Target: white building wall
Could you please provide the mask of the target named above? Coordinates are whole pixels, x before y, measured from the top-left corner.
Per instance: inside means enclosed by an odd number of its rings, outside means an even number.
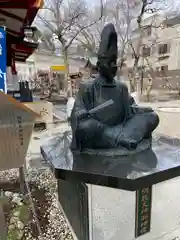
[[[180,69],[180,24],[172,27],[168,27],[160,28],[162,27],[154,28],[153,27],[152,32],[151,36],[145,37],[143,37],[143,39],[142,46],[143,44],[151,46],[153,45],[154,50],[156,51],[149,57],[148,58],[149,63],[152,64],[153,68],[159,67],[164,65],[168,65],[168,70],[173,70]],[[166,44],[164,43],[170,44],[170,52],[163,55],[167,55],[170,57],[169,58],[162,60],[159,61],[158,59],[161,55],[158,54],[158,45],[163,43]],[[130,48],[129,50],[129,54],[127,57],[127,62],[126,60],[127,66],[128,68],[132,68],[134,63],[134,59],[132,57],[132,52]],[[139,40],[137,33],[135,33],[132,40],[134,48],[135,46],[135,49]],[[155,23],[160,25],[160,19]],[[140,58],[139,65],[142,65],[142,61]],[[152,44],[154,40],[156,40],[156,44]],[[149,22],[150,24],[150,19]]]

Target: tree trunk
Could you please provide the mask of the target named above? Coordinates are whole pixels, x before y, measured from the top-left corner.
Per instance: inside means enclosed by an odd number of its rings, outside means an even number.
[[[65,69],[65,73],[64,84],[64,88],[65,94],[67,97],[67,92],[70,91],[70,95],[72,96],[72,92],[71,83],[69,83],[69,63],[68,54],[68,50],[64,45],[63,48],[63,57]]]
[[[140,14],[137,19],[138,29],[139,33],[140,33],[136,49],[134,51],[133,49],[135,57],[133,69],[134,77],[137,74],[139,74],[139,70],[138,67],[139,61],[141,57],[141,49],[143,41],[143,37],[144,33],[143,28],[141,25],[143,17],[145,12],[145,8],[147,5],[147,1],[145,1],[147,0],[143,1],[143,3]],[[139,82],[138,84],[135,82],[137,94],[139,97],[141,94],[141,87],[139,87]]]
[[[24,172],[24,168],[22,165],[19,169],[19,176],[20,190],[22,194],[25,194],[26,193],[25,186],[25,179]]]
[[[48,74],[49,79],[49,83],[48,90],[49,91],[48,94],[48,98],[51,99],[52,95],[52,78],[51,69]]]

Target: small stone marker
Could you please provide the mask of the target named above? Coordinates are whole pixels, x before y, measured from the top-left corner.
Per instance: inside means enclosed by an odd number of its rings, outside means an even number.
[[[3,206],[0,200],[0,240],[6,240],[7,238],[7,229],[6,225],[5,218],[3,210]],[[0,197],[1,199],[1,195]]]

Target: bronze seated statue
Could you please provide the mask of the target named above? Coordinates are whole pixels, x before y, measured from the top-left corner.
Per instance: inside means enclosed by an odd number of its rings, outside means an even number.
[[[141,142],[146,139],[151,143],[151,135],[153,131],[159,124],[159,116],[150,108],[144,108],[138,106],[128,92],[127,86],[119,81],[115,81],[114,79],[117,69],[117,34],[113,24],[107,24],[104,28],[101,34],[101,41],[98,54],[97,66],[99,74],[94,81],[92,79],[82,82],[78,93],[75,102],[71,115],[72,140],[71,147],[72,150],[78,150],[83,151],[83,149],[113,149],[117,148],[136,149]]]

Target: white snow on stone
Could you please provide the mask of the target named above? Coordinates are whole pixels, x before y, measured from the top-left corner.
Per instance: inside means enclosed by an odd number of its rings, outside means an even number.
[[[70,97],[67,102],[66,109],[67,113],[67,117],[68,119],[71,115],[72,110],[75,102],[75,99],[72,97]]]

